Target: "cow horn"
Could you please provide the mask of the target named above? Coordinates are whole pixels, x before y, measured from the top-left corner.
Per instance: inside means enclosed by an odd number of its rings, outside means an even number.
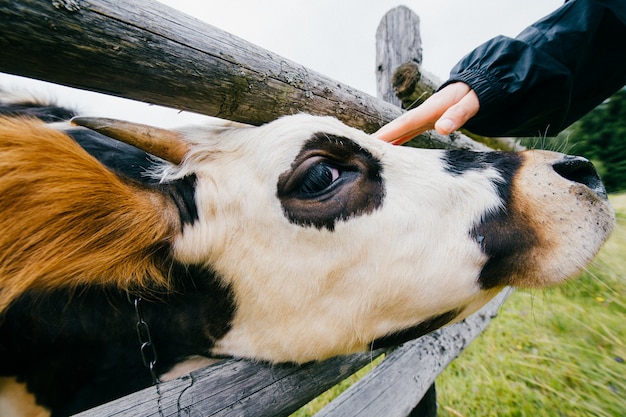
[[[107,118],[89,117],[75,117],[70,120],[72,124],[88,128],[104,135],[131,145],[160,158],[177,165],[181,163],[184,157],[190,148],[190,144],[183,139],[181,134],[174,131],[131,122]]]

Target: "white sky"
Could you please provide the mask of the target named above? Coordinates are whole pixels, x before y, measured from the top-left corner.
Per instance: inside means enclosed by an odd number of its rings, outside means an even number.
[[[244,0],[213,1],[209,0],[160,0],[161,2],[325,75],[372,95],[376,94],[375,79],[375,33],[381,19],[388,10],[401,4],[410,8],[420,16],[424,69],[445,80],[451,67],[464,55],[483,42],[497,35],[515,36],[525,27],[559,7],[563,0],[405,0],[400,3],[396,0],[272,0],[266,1]],[[104,96],[0,74],[0,88],[30,92],[38,97],[52,97],[60,104],[78,108],[81,113],[95,116],[114,117],[169,127],[201,120],[188,113],[180,114],[176,111]]]

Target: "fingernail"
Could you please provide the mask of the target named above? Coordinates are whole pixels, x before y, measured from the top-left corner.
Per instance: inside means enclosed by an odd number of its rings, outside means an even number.
[[[441,119],[437,121],[436,125],[436,129],[442,133],[448,134],[455,130],[455,126],[454,122],[450,119],[445,118],[447,119]]]

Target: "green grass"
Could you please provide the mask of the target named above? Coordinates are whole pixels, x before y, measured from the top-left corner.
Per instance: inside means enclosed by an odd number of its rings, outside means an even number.
[[[543,291],[518,291],[509,298],[497,317],[481,337],[474,341],[466,351],[443,372],[437,383],[441,417],[478,416],[518,417],[565,416],[626,416],[626,194],[611,197],[618,219],[618,227],[593,263],[577,278],[563,285]]]
[[[583,417],[626,416],[626,193],[610,197],[618,218],[617,228],[594,262],[579,277],[552,289],[537,291],[516,291],[507,301],[485,332],[476,340],[442,373],[437,382],[439,417],[497,416],[502,417]],[[302,408],[293,417],[310,417],[369,370],[370,366]]]

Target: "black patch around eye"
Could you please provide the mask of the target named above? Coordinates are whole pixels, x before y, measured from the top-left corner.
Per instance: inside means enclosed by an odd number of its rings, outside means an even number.
[[[286,216],[291,223],[306,227],[312,226],[320,229],[324,228],[333,231],[337,222],[372,212],[381,206],[384,198],[385,192],[382,176],[382,163],[367,150],[347,138],[318,133],[305,143],[289,170],[280,175],[277,184],[277,194]],[[333,180],[333,168],[338,178]]]
[[[463,310],[463,308],[459,309],[455,309],[439,315],[434,316],[415,326],[384,336],[373,341],[371,345],[371,349],[374,350],[379,348],[390,347],[418,338],[442,327],[456,318]]]

